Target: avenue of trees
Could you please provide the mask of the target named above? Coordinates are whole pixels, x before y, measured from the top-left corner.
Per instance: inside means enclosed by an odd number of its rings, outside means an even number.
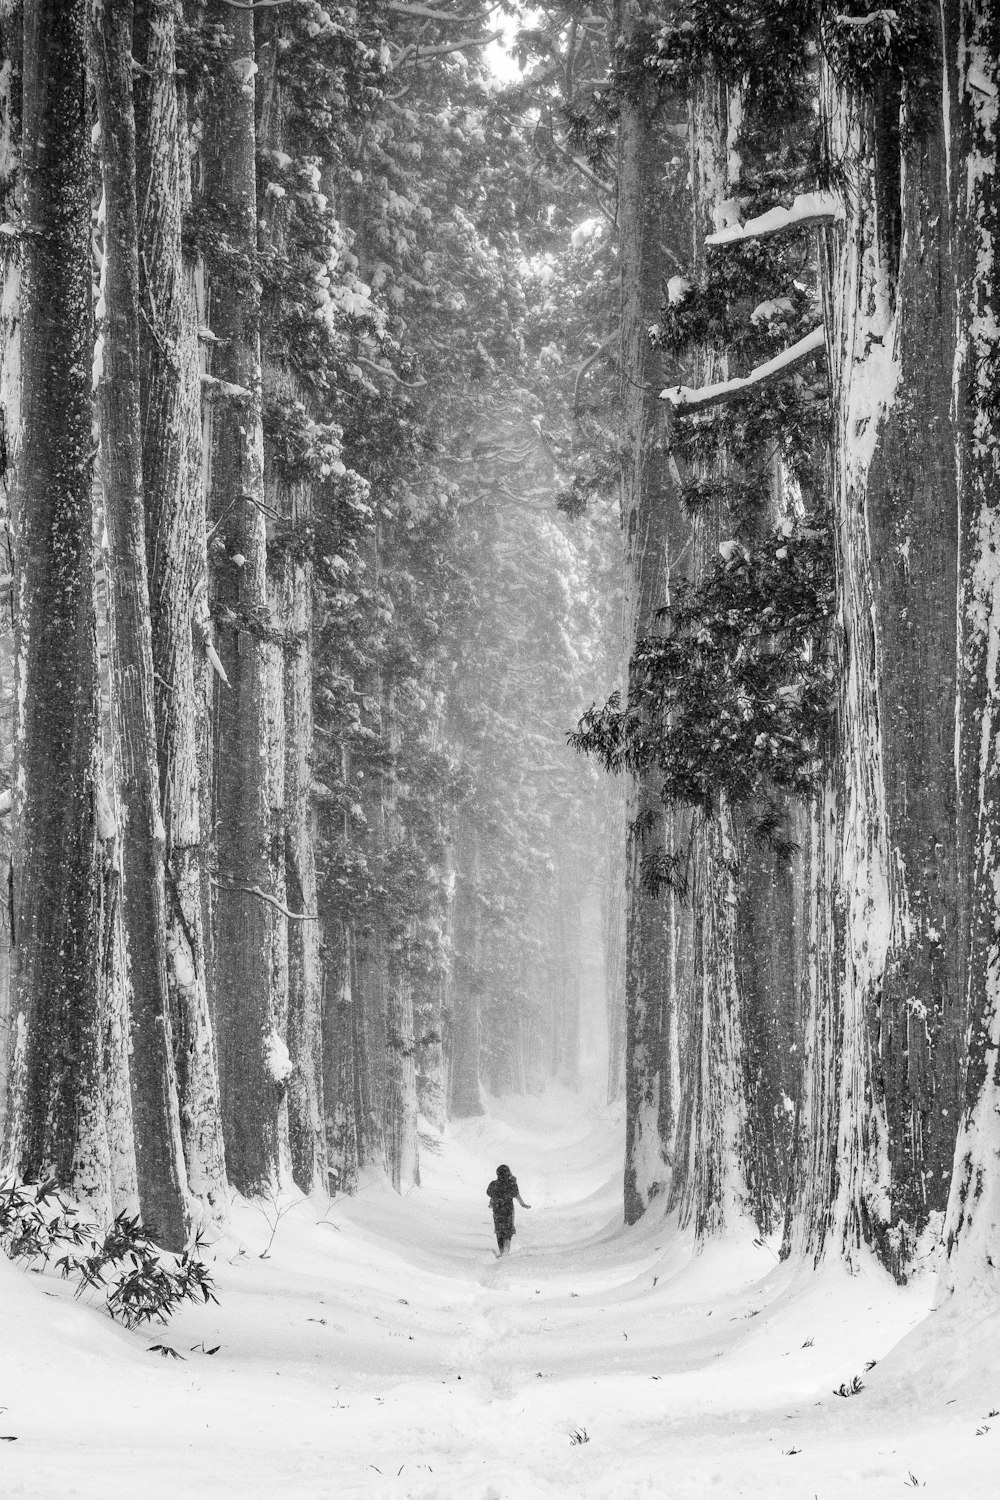
[[[23,1180],[52,1177],[103,1215],[132,1203],[173,1247],[238,1191],[349,1191],[372,1168],[403,1190],[419,1179],[420,1126],[482,1111],[484,1096],[578,1079],[582,905],[600,897],[612,1093],[625,1103],[624,1218],[670,1212],[702,1238],[732,1230],[781,1235],[782,1253],[812,1262],[869,1248],[898,1279],[941,1244],[946,1289],[997,1288],[1000,1242],[1000,814],[997,801],[1000,628],[1000,387],[996,171],[1000,22],[989,0],[755,0],[569,1],[532,11],[517,35],[518,81],[501,86],[483,60],[504,15],[472,0],[390,0],[338,9],[307,0],[0,0],[0,346],[10,603],[3,649],[10,861],[3,1097],[5,1166]]]

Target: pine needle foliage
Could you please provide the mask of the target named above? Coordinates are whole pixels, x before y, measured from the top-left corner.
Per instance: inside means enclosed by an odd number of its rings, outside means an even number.
[[[832,677],[833,560],[830,528],[813,517],[770,530],[750,547],[733,543],[699,586],[681,583],[670,606],[660,613],[665,632],[642,640],[634,652],[627,703],[614,694],[602,708],[591,707],[569,738],[574,748],[597,757],[609,772],[660,770],[664,804],[692,807],[711,817],[724,797],[731,805],[766,801],[776,793],[809,794],[816,787],[833,706]]]

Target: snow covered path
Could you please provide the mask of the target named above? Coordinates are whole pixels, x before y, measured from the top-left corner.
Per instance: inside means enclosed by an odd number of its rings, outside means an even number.
[[[759,1500],[880,1500],[916,1487],[947,1500],[995,1499],[1000,1457],[1000,1362],[1000,1314],[962,1324],[926,1317],[931,1278],[900,1291],[873,1267],[853,1277],[838,1269],[798,1278],[748,1235],[692,1259],[689,1242],[651,1217],[631,1231],[620,1227],[620,1132],[611,1113],[566,1093],[495,1108],[491,1116],[452,1127],[439,1153],[424,1153],[424,1187],[401,1200],[379,1184],[321,1211],[299,1202],[282,1215],[241,1204],[231,1234],[215,1246],[219,1306],[185,1311],[166,1330],[128,1333],[69,1297],[66,1286],[0,1265],[0,1438],[0,1500],[237,1500],[358,1496],[420,1500],[508,1500],[755,1497]],[[532,1210],[520,1210],[513,1256],[495,1259],[485,1187],[499,1161],[510,1162]],[[859,1374],[862,1393],[841,1399],[832,1390]],[[148,1351],[168,1344],[183,1360]]]

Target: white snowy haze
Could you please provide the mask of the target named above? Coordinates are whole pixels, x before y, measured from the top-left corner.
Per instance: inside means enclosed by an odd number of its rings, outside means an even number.
[[[0,1493],[4,1500],[313,1500],[358,1496],[420,1500],[693,1500],[694,1496],[771,1500],[883,1500],[915,1489],[943,1500],[996,1496],[1000,1461],[1000,1316],[957,1324],[929,1311],[935,1282],[929,1270],[901,1289],[871,1262],[852,1275],[835,1264],[815,1275],[777,1264],[774,1247],[739,1236],[692,1257],[691,1241],[652,1212],[633,1230],[621,1227],[621,1122],[619,1108],[602,1104],[594,1069],[591,1090],[492,1104],[486,1117],[452,1125],[423,1161],[424,1185],[401,1199],[380,1182],[327,1206],[288,1197],[271,1205],[236,1204],[232,1231],[210,1249],[220,1304],[180,1313],[166,1329],[126,1332],[52,1276],[28,1276],[0,1258]],[[531,1210],[519,1209],[513,1255],[495,1259],[485,1188],[499,1161],[511,1163]],[[857,1377],[863,1388],[853,1396],[834,1394]]]

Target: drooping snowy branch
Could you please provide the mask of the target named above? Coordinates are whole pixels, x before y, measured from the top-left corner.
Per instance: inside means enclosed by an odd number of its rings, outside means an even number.
[[[669,401],[674,408],[685,412],[703,409],[710,406],[726,404],[736,399],[747,390],[768,384],[785,374],[813,354],[825,346],[825,328],[821,325],[772,359],[757,367],[747,377],[738,377],[698,389],[682,386],[668,387],[661,392],[661,399]]]

